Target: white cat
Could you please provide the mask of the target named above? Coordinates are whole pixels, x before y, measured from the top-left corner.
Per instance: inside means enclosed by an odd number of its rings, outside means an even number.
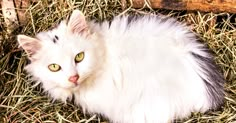
[[[84,15],[78,10],[74,10],[70,18],[67,22],[63,21],[55,28],[46,32],[41,32],[33,38],[23,35],[18,35],[18,40],[19,44],[26,52],[31,62],[26,69],[38,83],[41,83],[43,87],[53,99],[59,99],[65,102],[74,95],[76,104],[80,105],[85,112],[101,114],[106,117],[112,122],[117,123],[166,123],[174,120],[177,118],[183,118],[189,116],[191,112],[204,112],[210,109],[215,109],[223,103],[224,95],[223,87],[224,81],[223,75],[219,73],[211,55],[206,47],[197,41],[197,37],[184,25],[174,20],[152,15],[146,15],[138,17],[124,16],[116,17],[110,22],[106,21],[101,23],[97,23],[93,21],[87,22]]]

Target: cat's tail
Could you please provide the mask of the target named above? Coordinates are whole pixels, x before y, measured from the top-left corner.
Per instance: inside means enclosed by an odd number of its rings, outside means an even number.
[[[212,51],[205,45],[199,44],[201,43],[195,43],[198,44],[197,49],[193,48],[190,52],[191,53],[191,57],[194,59],[195,63],[196,64],[195,69],[197,73],[201,78],[204,82],[206,89],[208,95],[207,96],[212,109],[216,109],[218,107],[223,104],[224,100],[224,95],[225,97],[224,90],[224,84],[225,80],[222,73],[219,70],[219,69],[214,60]]]

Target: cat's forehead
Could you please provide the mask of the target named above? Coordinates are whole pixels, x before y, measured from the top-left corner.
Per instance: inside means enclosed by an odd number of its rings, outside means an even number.
[[[49,35],[53,35],[51,36],[56,35],[61,37],[65,37],[67,33],[67,29],[68,31],[67,26],[67,25],[65,21],[62,21],[61,23],[54,28],[48,31]]]
[[[41,58],[42,58],[41,60],[46,64],[56,63],[61,65],[69,63],[74,60],[75,55],[82,51],[82,48],[77,48],[72,45],[68,46],[69,45],[62,45],[50,44],[52,45],[48,45],[44,47],[43,46],[39,53]]]
[[[36,37],[42,40],[47,40],[51,39],[55,44],[55,40],[58,40],[60,36],[61,37],[65,37],[67,33],[67,25],[65,21],[61,21],[63,22],[59,22],[61,23],[57,25],[52,28],[49,29],[45,31],[43,31],[37,34]]]
[[[43,45],[46,45],[59,46],[61,45],[66,46],[67,44],[78,43],[72,40],[70,42],[66,41],[68,40],[73,36],[68,35],[67,30],[67,28],[65,22],[61,22],[59,25],[52,29],[47,31],[41,32],[36,35],[37,38],[41,40]]]
[[[77,35],[72,35],[68,33],[67,32],[67,26],[65,22],[61,22],[58,26],[51,30],[44,32],[39,33],[37,36],[42,42],[43,47],[42,52],[44,52],[50,57],[52,58],[49,59],[54,59],[54,57],[51,56],[57,56],[56,59],[60,59],[62,55],[71,55],[73,56],[80,52],[84,51],[89,48],[91,44],[85,39]],[[61,55],[58,55],[59,54]]]

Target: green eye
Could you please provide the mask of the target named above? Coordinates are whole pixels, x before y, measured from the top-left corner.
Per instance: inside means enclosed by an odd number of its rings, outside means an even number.
[[[56,64],[52,63],[54,64],[50,64],[48,67],[49,70],[53,72],[56,72],[60,70],[61,69],[60,65]]]
[[[82,52],[78,53],[75,57],[75,62],[77,63],[81,62],[84,58],[84,52]]]

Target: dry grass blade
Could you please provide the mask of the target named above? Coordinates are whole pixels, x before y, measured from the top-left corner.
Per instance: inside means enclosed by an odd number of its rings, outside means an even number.
[[[58,102],[52,102],[42,90],[39,86],[32,88],[32,82],[23,70],[24,66],[28,63],[24,53],[17,47],[15,36],[21,33],[32,35],[40,31],[46,30],[59,22],[63,19],[67,17],[72,10],[77,9],[82,10],[89,19],[94,19],[98,21],[111,18],[117,15],[124,14],[156,13],[158,12],[166,15],[175,17],[182,21],[186,22],[190,25],[194,32],[202,38],[216,54],[215,60],[220,66],[227,81],[225,85],[226,94],[225,101],[225,105],[218,110],[214,111],[210,111],[204,114],[197,113],[193,113],[191,117],[183,120],[178,120],[175,122],[196,123],[230,123],[236,121],[236,39],[236,24],[235,15],[224,13],[215,14],[211,13],[190,13],[183,11],[179,12],[162,10],[138,9],[129,8],[123,11],[119,0],[85,0],[81,1],[75,0],[62,0],[58,1],[54,0],[41,0],[31,4],[29,8],[25,11],[30,14],[30,19],[26,26],[21,27],[12,34],[8,34],[3,22],[0,26],[0,38],[0,123],[21,122],[66,122],[70,123],[77,122],[85,123],[90,122],[101,122],[105,121],[103,118],[97,115],[88,115],[81,112],[80,108],[70,103],[66,104]],[[0,13],[0,19],[2,23],[3,18]]]

